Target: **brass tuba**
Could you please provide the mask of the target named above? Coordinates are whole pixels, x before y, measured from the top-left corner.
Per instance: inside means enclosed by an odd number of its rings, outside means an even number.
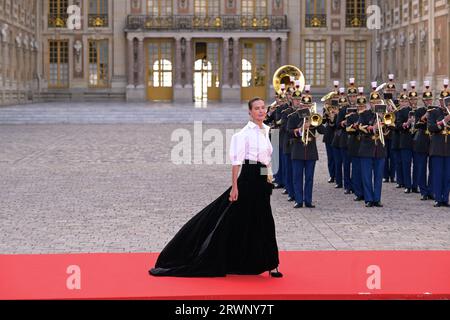
[[[279,94],[281,91],[281,84],[284,83],[287,89],[291,83],[290,78],[292,75],[296,80],[300,80],[300,86],[299,90],[303,92],[305,85],[305,77],[300,69],[292,65],[286,65],[281,67],[274,73],[273,78],[273,86],[275,91]]]

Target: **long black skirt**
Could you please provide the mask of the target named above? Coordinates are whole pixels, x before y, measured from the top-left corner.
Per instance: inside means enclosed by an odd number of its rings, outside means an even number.
[[[277,268],[279,263],[274,221],[272,214],[270,202],[273,186],[267,182],[267,177],[262,170],[265,166],[259,163],[253,165],[246,161],[242,168],[238,181],[238,201],[231,203],[229,199],[231,187],[218,198],[202,210],[186,223],[161,252],[154,267],[148,272],[154,276],[197,277],[220,277],[228,274],[255,275]]]

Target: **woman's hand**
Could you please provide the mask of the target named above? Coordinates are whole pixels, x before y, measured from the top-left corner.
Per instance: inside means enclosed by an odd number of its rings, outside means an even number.
[[[236,187],[232,187],[232,189],[230,193],[229,200],[230,202],[234,202],[238,200],[238,188]]]

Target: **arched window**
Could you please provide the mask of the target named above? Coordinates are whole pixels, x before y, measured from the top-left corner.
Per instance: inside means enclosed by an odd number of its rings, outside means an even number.
[[[246,59],[242,59],[242,87],[251,87],[252,85],[252,65],[250,61]]]
[[[156,87],[171,87],[172,85],[172,62],[166,59],[161,59],[156,61],[155,61],[153,65],[153,86]]]
[[[195,61],[194,68],[194,89],[195,101],[207,101],[208,97],[208,93],[207,91],[208,87],[211,87],[212,83],[212,63],[205,59],[199,59]]]

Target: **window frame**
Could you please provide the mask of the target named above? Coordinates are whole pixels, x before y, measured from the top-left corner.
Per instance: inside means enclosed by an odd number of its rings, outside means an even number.
[[[109,46],[110,44],[109,39],[88,39],[88,88],[105,88],[109,87],[110,81],[109,79],[110,75],[110,50]],[[91,44],[96,43],[96,66],[97,84],[91,84],[91,63],[91,48]],[[101,61],[100,60],[100,46],[102,43],[106,43],[105,47],[107,51],[106,64],[106,68],[102,69],[106,71],[105,73],[106,75],[105,79],[101,79],[100,76],[102,68],[100,66]]]
[[[48,87],[53,89],[64,88],[68,88],[70,83],[70,66],[69,62],[70,60],[70,56],[69,51],[70,43],[69,39],[61,39],[55,40],[50,38],[48,41],[48,60],[47,58],[48,64]],[[67,78],[64,83],[62,80],[61,65],[63,64],[61,61],[61,44],[64,43],[67,45]],[[57,74],[56,84],[52,84],[52,71],[51,67],[54,63],[51,62],[52,54],[52,43],[56,44],[57,53],[56,54],[57,59],[56,66],[57,64],[56,76]]]

